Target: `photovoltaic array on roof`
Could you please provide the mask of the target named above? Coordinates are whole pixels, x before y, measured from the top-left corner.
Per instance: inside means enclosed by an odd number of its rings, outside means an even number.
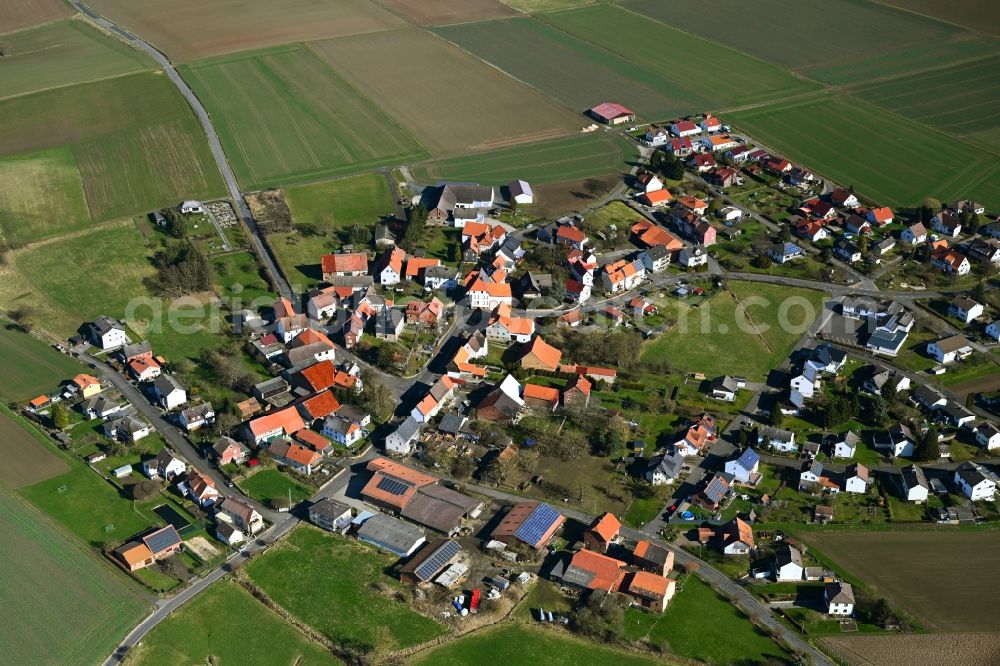
[[[446,566],[461,550],[460,546],[456,541],[449,540],[443,544],[431,555],[419,565],[415,568],[414,573],[417,578],[423,581],[429,580]]]
[[[377,484],[377,488],[393,495],[403,495],[410,487],[409,485],[401,481],[386,477],[382,477]]]
[[[162,551],[174,545],[180,541],[179,536],[174,528],[165,528],[147,536],[145,540],[147,546],[152,552],[157,553]]]
[[[534,545],[540,542],[542,538],[548,530],[559,518],[560,514],[552,507],[543,503],[539,503],[529,516],[515,532],[515,537],[526,543]]]

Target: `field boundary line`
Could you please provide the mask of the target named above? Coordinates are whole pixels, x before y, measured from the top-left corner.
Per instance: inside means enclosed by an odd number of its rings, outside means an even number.
[[[907,7],[890,4],[877,0],[868,0],[871,2],[890,9],[918,16],[926,19],[955,27],[970,32],[987,36],[996,39],[997,35],[968,26],[952,22],[943,18],[923,13]]]

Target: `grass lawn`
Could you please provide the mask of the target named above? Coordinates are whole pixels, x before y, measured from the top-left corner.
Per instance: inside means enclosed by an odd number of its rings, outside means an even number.
[[[272,499],[279,497],[287,498],[290,489],[293,506],[312,495],[310,489],[294,480],[275,468],[263,470],[240,482],[240,487],[245,493],[261,502],[265,503]]]
[[[637,528],[654,519],[666,504],[666,500],[658,497],[651,497],[649,498],[637,498],[633,500],[622,518],[623,523],[631,527]]]
[[[745,310],[739,309],[731,294],[719,292],[696,309],[673,299],[677,324],[664,334],[645,344],[643,359],[656,359],[665,355],[674,368],[686,372],[703,372],[708,378],[724,374],[745,376],[752,380],[764,379],[769,370],[780,365],[814,319],[821,314],[825,295],[820,292],[767,284],[731,282],[730,289],[740,300]],[[783,317],[786,325],[780,325]]]
[[[112,38],[81,20],[65,20],[6,35],[3,39],[7,53],[16,57],[4,58],[0,63],[0,78],[5,82],[0,96],[4,97],[24,94],[40,90],[101,79],[152,68],[155,63],[119,39]]]
[[[381,172],[372,172],[342,179],[287,188],[286,198],[295,222],[321,225],[328,215],[335,229],[345,231],[355,224],[372,226],[384,215],[395,213],[395,205],[387,180]]]
[[[70,472],[18,490],[22,495],[84,541],[94,547],[116,546],[129,537],[157,522],[152,514],[144,515],[133,510],[133,501],[79,461],[72,460]]]
[[[515,616],[522,619],[534,620],[532,613],[533,609],[540,609],[551,610],[555,615],[562,614],[569,614],[573,609],[574,601],[561,592],[553,583],[545,579],[539,578],[522,600],[515,612]]]
[[[533,184],[567,181],[628,172],[627,162],[635,157],[636,150],[617,134],[601,134],[595,133],[540,143],[502,148],[488,152],[439,160],[416,165],[411,170],[414,178],[431,184],[441,180],[465,180],[504,186],[516,178],[525,179]]]
[[[275,294],[270,291],[267,281],[252,254],[247,251],[213,258],[213,264],[220,297],[234,301],[238,298],[244,306],[249,306],[255,309],[272,305],[276,298]]]
[[[663,647],[680,656],[705,662],[723,664],[742,663],[770,658],[783,659],[787,657],[785,651],[759,630],[727,600],[719,596],[709,585],[689,575],[664,613],[656,618],[645,634],[637,634],[650,622],[645,612],[631,607],[625,613],[625,623],[636,627],[630,637],[637,638],[644,637],[654,645]]]
[[[919,205],[928,195],[948,201],[957,197],[973,197],[991,210],[1000,206],[1000,179],[995,178],[1000,166],[993,155],[853,97],[834,96],[802,102],[780,103],[727,114],[725,119],[766,144],[823,175],[846,185],[853,184],[860,193],[886,205]],[[878,155],[881,159],[871,160],[871,155]]]
[[[420,654],[414,659],[413,664],[460,665],[479,663],[489,663],[498,666],[512,666],[530,663],[536,663],[557,666],[575,666],[579,664],[620,664],[624,666],[634,666],[670,663],[659,658],[646,657],[617,650],[561,632],[550,631],[537,627],[518,625],[506,625],[502,627],[482,631]]]
[[[0,159],[0,234],[9,241],[28,243],[50,236],[78,230],[90,223],[90,216],[84,193],[82,180],[72,151],[66,146],[43,151]]]
[[[215,663],[235,663],[283,666],[290,664],[308,665],[341,663],[322,646],[309,640],[234,582],[222,579],[156,627],[129,656],[139,665]]]
[[[0,528],[4,536],[0,543],[0,555],[4,563],[2,606],[0,613],[0,641],[4,646],[4,661],[12,663],[100,663],[115,647],[128,630],[149,610],[149,606],[107,562],[101,561],[54,527],[35,511],[4,491],[0,491]],[[53,631],[53,622],[58,620],[58,630]]]
[[[143,280],[155,273],[147,258],[148,249],[142,236],[130,220],[109,226],[103,226],[86,233],[14,254],[11,268],[0,282],[0,305],[12,308],[23,302],[31,304],[40,327],[58,335],[67,337],[75,333],[81,324],[104,314],[120,317],[125,314],[130,299],[147,295]],[[70,264],[74,270],[65,269]]]
[[[180,68],[216,121],[222,143],[243,187],[249,189],[314,180],[420,158],[426,155],[416,139],[319,59],[310,49],[298,44],[210,59]]]
[[[384,570],[396,559],[362,543],[327,533],[307,525],[302,525],[292,532],[284,543],[247,565],[247,573],[273,600],[297,617],[341,645],[355,647],[364,651],[398,649],[430,640],[445,632],[444,627],[390,596],[404,587],[384,574]],[[390,592],[382,593],[372,587],[377,584]]]
[[[4,369],[5,380],[0,383],[0,397],[9,400],[20,400],[33,398],[43,392],[54,390],[64,381],[83,371],[84,367],[69,357],[56,351],[48,345],[22,332],[0,325],[0,364]]]

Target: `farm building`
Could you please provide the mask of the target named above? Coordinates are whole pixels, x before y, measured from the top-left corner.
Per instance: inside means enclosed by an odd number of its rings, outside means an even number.
[[[619,104],[611,102],[604,102],[588,110],[589,115],[600,122],[611,125],[616,125],[635,121],[636,116],[633,111]]]
[[[400,578],[402,582],[409,584],[427,583],[435,580],[457,560],[462,553],[461,547],[456,541],[448,539],[439,539],[425,544],[413,558],[400,569]]]
[[[556,509],[544,503],[536,502],[525,502],[513,506],[492,533],[491,538],[498,541],[509,544],[516,542],[522,542],[538,550],[542,549],[551,541],[555,534],[565,521],[565,517],[560,514]]]
[[[533,192],[529,183],[522,180],[514,180],[509,186],[510,200],[515,203],[525,205],[532,204],[534,200]]]
[[[415,526],[384,514],[369,514],[366,518],[363,514],[355,520],[364,520],[356,533],[359,540],[363,541],[388,551],[400,557],[407,557],[416,551],[426,540],[421,530]]]

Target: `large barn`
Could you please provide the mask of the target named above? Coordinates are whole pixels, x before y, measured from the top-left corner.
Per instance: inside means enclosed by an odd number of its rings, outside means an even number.
[[[588,114],[597,120],[605,124],[615,125],[632,122],[636,119],[636,114],[631,110],[619,104],[611,102],[604,102],[588,110]]]

